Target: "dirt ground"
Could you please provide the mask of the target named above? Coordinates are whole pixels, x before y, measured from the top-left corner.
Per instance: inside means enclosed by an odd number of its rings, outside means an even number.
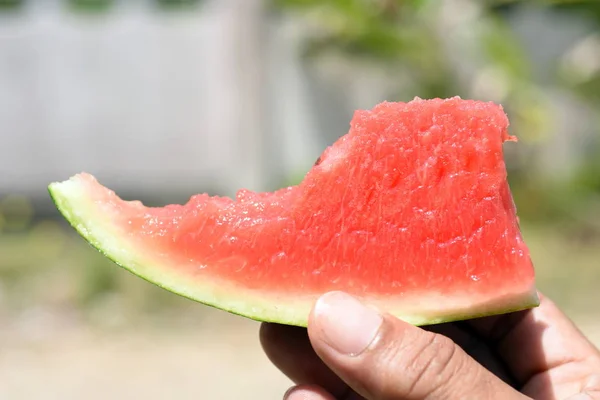
[[[267,360],[258,343],[258,323],[202,306],[168,293],[116,268],[77,237],[61,234],[60,226],[45,223],[29,234],[0,235],[0,400],[36,400],[175,399],[179,400],[280,399],[290,383]],[[527,226],[527,240],[533,254],[539,288],[568,312],[583,316],[575,319],[581,328],[596,344],[600,344],[600,321],[597,316],[599,270],[597,266],[600,253],[595,243],[584,244],[574,243],[559,228],[544,226]]]
[[[184,329],[174,333],[165,329],[144,327],[139,329],[129,328],[112,333],[79,327],[51,327],[40,334],[28,335],[19,326],[2,332],[3,345],[0,351],[0,400],[43,400],[169,399],[187,400],[210,399],[280,399],[290,383],[268,361],[262,352],[257,337],[258,323],[237,318],[234,324],[221,323],[212,329]]]
[[[257,339],[258,323],[222,314],[216,314],[211,329],[192,327],[173,329],[157,326],[129,327],[112,332],[50,320],[42,315],[32,316],[3,330],[1,334],[3,344],[0,350],[0,399],[21,400],[45,400],[166,399],[190,400],[207,399],[280,399],[290,383],[268,361],[262,352]],[[595,343],[600,344],[600,324],[593,320],[577,319],[583,330]]]

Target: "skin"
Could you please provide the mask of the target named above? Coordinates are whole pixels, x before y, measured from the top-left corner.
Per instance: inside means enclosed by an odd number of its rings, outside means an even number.
[[[283,397],[287,400],[390,400],[537,399],[544,400],[567,399],[571,400],[600,399],[600,352],[548,298],[541,296],[541,306],[532,310],[462,322],[419,328],[376,310],[341,292],[332,292],[323,296],[312,309],[307,329],[263,323],[260,330],[261,343],[269,359],[296,384]]]

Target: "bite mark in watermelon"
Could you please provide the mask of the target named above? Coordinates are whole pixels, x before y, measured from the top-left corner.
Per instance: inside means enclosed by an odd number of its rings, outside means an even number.
[[[348,292],[417,326],[525,309],[539,305],[530,255],[520,231],[503,158],[503,142],[516,139],[507,133],[508,120],[500,105],[456,98],[425,100],[417,99],[407,103],[382,103],[368,111],[356,111],[349,133],[327,148],[299,185],[268,193],[239,190],[235,199],[200,194],[192,197],[187,204],[150,208],[137,201],[124,201],[85,172],[48,188],[60,212],[86,240],[119,265],[157,285],[194,300],[253,319],[306,327],[309,310],[320,295],[333,289]]]

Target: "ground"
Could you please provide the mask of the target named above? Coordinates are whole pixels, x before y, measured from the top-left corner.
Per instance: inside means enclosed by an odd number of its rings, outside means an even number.
[[[257,339],[258,324],[241,318],[215,315],[217,321],[211,330],[185,327],[175,334],[159,327],[129,328],[115,332],[78,327],[53,327],[37,337],[28,337],[17,327],[3,333],[3,348],[0,353],[0,398],[16,400],[75,400],[86,399],[93,400],[141,398],[147,400],[176,399],[180,400],[215,399],[279,399],[291,383],[272,366],[262,352]],[[580,326],[596,344],[600,344],[600,324],[596,321],[580,319]],[[48,326],[48,321],[38,321]],[[29,321],[29,329],[34,321]]]
[[[257,337],[258,323],[233,317],[219,318],[213,329],[184,328],[176,334],[157,327],[127,328],[112,332],[76,326],[55,326],[34,337],[24,336],[21,326],[3,332],[3,343],[0,352],[0,398],[15,400],[70,400],[141,399],[150,400],[179,399],[280,399],[289,385],[288,380],[272,366],[262,352]],[[46,327],[54,325],[40,315],[38,323]],[[29,320],[26,327],[30,332],[36,321]]]
[[[0,234],[0,400],[43,400],[168,399],[186,400],[191,399],[279,399],[291,383],[266,360],[258,341],[258,323],[209,308],[168,293],[114,266],[69,230],[47,221],[42,221],[26,232]],[[561,306],[596,344],[600,344],[600,324],[597,317],[600,248],[596,237],[578,237],[560,226],[524,224],[525,238],[531,249],[537,273],[538,287]]]

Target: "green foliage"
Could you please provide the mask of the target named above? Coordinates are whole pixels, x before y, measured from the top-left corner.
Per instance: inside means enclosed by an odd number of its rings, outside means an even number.
[[[166,10],[171,10],[184,11],[196,7],[200,5],[202,1],[200,0],[153,0],[156,6],[161,9]]]
[[[91,13],[103,13],[109,11],[115,3],[115,0],[65,0],[68,4],[70,9],[78,12]],[[199,0],[144,0],[150,2],[151,2],[160,9],[168,11],[173,10],[187,10],[197,6],[203,1]],[[0,11],[4,4],[11,5],[21,5],[23,1],[21,0],[0,0]]]
[[[23,5],[23,0],[0,0],[0,12],[5,11],[10,11],[19,10]]]
[[[447,96],[455,90],[452,80],[444,79],[449,75],[448,67],[440,50],[440,45],[435,34],[431,28],[428,13],[424,12],[427,0],[399,1],[329,0],[324,1],[310,0],[274,0],[275,6],[301,12],[309,17],[317,28],[314,35],[306,44],[306,56],[317,57],[326,52],[338,52],[353,58],[367,58],[388,66],[400,64],[410,71],[411,75],[421,84],[423,96]]]
[[[412,22],[404,17],[414,14],[416,7],[420,2],[408,2],[400,7],[398,3],[391,1],[370,2],[357,0],[331,0],[325,1],[303,0],[276,0],[277,6],[291,7],[309,12],[318,20],[322,22],[328,34],[310,44],[310,53],[316,53],[331,49],[339,49],[353,55],[373,57],[385,60],[407,54],[413,54],[418,45],[410,33]],[[407,5],[412,9],[408,14],[404,9]]]
[[[574,177],[564,182],[544,182],[537,171],[536,146],[543,146],[550,138],[546,135],[554,125],[554,115],[546,97],[548,85],[567,90],[590,105],[592,109],[600,109],[600,35],[594,34],[575,45],[571,52],[556,60],[555,75],[542,81],[534,72],[530,55],[509,25],[507,17],[520,7],[525,6],[576,17],[600,29],[600,1],[540,0],[536,1],[510,0],[463,1],[465,6],[470,4],[477,14],[466,26],[475,43],[459,43],[457,58],[474,60],[476,72],[467,80],[460,76],[444,42],[446,33],[443,28],[443,9],[445,2],[433,0],[406,1],[398,0],[272,0],[272,4],[280,10],[302,16],[313,28],[306,42],[306,55],[315,58],[331,51],[349,58],[348,63],[358,59],[368,59],[394,71],[404,71],[411,79],[412,91],[425,98],[459,95],[465,97],[478,96],[471,88],[477,79],[496,88],[491,99],[484,94],[482,99],[501,102],[511,117],[511,128],[521,140],[518,166],[511,173],[512,187],[523,215],[536,221],[547,220],[571,221],[576,225],[589,225],[591,219],[582,217],[597,209],[595,201],[589,200],[600,194],[600,165],[597,161],[600,145],[581,155],[583,161]],[[298,177],[294,176],[290,182],[298,182]],[[399,93],[397,98],[407,98]],[[599,130],[600,123],[592,129]]]
[[[68,0],[69,6],[72,10],[79,12],[90,12],[95,13],[108,11],[114,4],[114,0]]]
[[[281,9],[301,13],[317,27],[305,46],[307,55],[316,57],[326,52],[336,52],[352,58],[368,58],[386,68],[406,71],[420,97],[447,97],[455,95],[470,97],[470,88],[461,82],[457,72],[444,47],[444,33],[440,27],[443,2],[422,0],[416,1],[386,0],[273,0],[275,6]],[[533,80],[530,62],[521,44],[510,30],[497,5],[491,3],[483,7],[480,14],[472,24],[478,42],[474,51],[480,52],[484,59],[478,61],[480,70],[494,71],[495,76],[488,78],[498,80],[503,87],[504,97],[503,102],[515,116],[513,124],[528,136],[537,137],[544,129],[544,104]],[[400,93],[395,97],[402,97]]]

